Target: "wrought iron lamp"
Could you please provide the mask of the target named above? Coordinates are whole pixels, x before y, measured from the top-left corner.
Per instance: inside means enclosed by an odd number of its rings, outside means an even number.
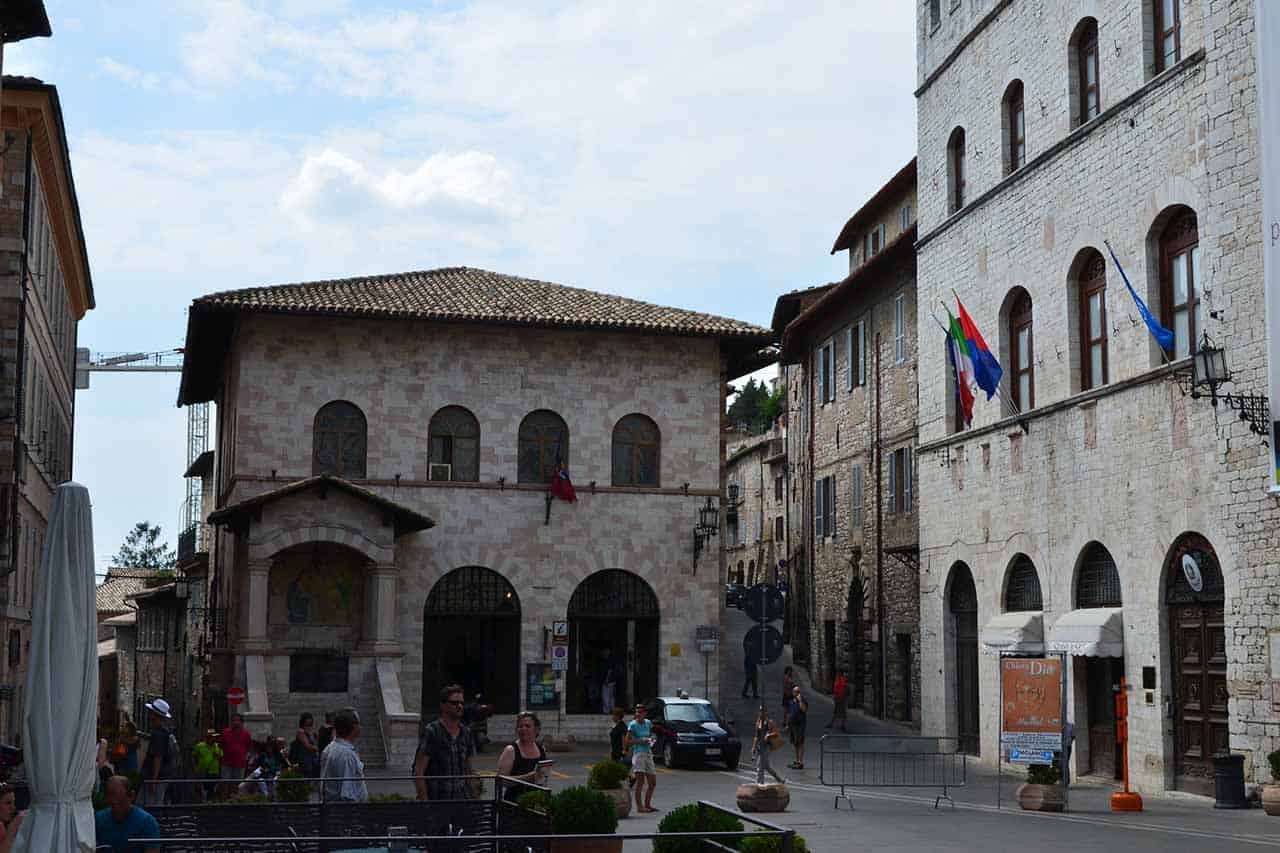
[[[1238,412],[1241,420],[1248,423],[1251,431],[1262,436],[1267,435],[1267,425],[1269,418],[1269,401],[1265,396],[1257,395],[1219,394],[1219,387],[1232,381],[1224,350],[1214,344],[1204,331],[1199,348],[1192,354],[1192,378],[1190,395],[1194,400],[1206,396],[1203,389],[1207,389],[1211,405],[1217,407],[1220,400],[1230,409]]]
[[[695,570],[701,552],[709,540],[717,535],[719,528],[719,511],[709,495],[704,505],[698,509],[698,519],[694,527],[694,541],[693,562]]]

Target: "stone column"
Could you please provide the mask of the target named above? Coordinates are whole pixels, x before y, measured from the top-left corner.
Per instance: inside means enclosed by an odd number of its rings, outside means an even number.
[[[270,561],[258,560],[248,562],[248,594],[245,621],[241,645],[246,652],[264,652],[270,647],[268,632],[268,598],[270,567]]]
[[[365,622],[362,633],[364,647],[380,654],[394,654],[400,651],[397,631],[396,602],[396,586],[398,578],[398,568],[392,563],[377,563],[365,571]]]

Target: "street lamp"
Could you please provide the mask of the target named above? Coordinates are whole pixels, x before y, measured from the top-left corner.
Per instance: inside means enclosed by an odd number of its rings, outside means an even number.
[[[719,510],[713,503],[712,498],[708,496],[704,505],[697,510],[697,520],[694,527],[693,565],[695,569],[701,552],[710,539],[718,535],[719,525]]]
[[[1226,403],[1227,408],[1238,412],[1240,420],[1247,422],[1251,431],[1265,437],[1269,420],[1269,401],[1265,396],[1257,395],[1219,394],[1219,387],[1232,381],[1224,350],[1213,343],[1207,333],[1203,331],[1199,348],[1192,354],[1192,379],[1190,396],[1196,400],[1206,395],[1202,389],[1207,388],[1211,406],[1217,407],[1220,399]]]

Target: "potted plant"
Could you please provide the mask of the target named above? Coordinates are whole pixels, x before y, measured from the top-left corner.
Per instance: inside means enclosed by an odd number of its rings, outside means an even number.
[[[1062,811],[1064,807],[1064,798],[1062,786],[1058,784],[1061,777],[1058,768],[1052,765],[1029,765],[1026,782],[1017,788],[1016,797],[1022,809],[1040,811]]]
[[[550,796],[547,791],[537,790],[531,790],[523,793],[518,796],[515,801],[517,806],[522,809],[544,813],[549,812],[549,806]]]
[[[309,802],[313,789],[311,783],[304,781],[305,777],[302,770],[295,768],[288,768],[280,773],[279,780],[277,784],[277,800],[284,802]]]
[[[622,785],[630,773],[627,766],[618,761],[606,760],[597,763],[592,767],[588,783],[588,787],[605,792],[614,801],[619,819],[628,817],[631,810],[631,800],[630,791]]]
[[[699,826],[700,806],[695,802],[675,808],[660,821],[658,833],[709,832],[744,832],[743,823],[731,814],[714,808],[706,808],[703,815],[704,824]],[[664,838],[660,836],[653,840],[653,853],[702,853],[703,845],[701,839],[688,837]],[[740,839],[730,838],[717,840],[724,847],[737,850]]]
[[[741,839],[738,846],[739,853],[780,853],[782,840],[780,836],[774,835],[766,836],[748,836]],[[792,853],[808,853],[807,845],[803,837],[794,834],[792,841]]]
[[[1262,806],[1266,814],[1272,816],[1280,815],[1280,784],[1273,784],[1280,783],[1280,750],[1275,750],[1267,755],[1274,783],[1262,786],[1261,797]]]
[[[552,835],[611,834],[616,831],[618,819],[616,807],[613,800],[602,791],[585,786],[574,786],[556,793],[550,799],[549,806]],[[623,839],[590,839],[586,840],[553,840],[551,846],[552,853],[622,853]]]

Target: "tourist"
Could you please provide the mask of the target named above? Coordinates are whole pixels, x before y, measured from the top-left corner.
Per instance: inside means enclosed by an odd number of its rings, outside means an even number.
[[[780,743],[780,737],[774,724],[770,718],[766,704],[761,704],[755,723],[754,737],[752,747],[752,753],[756,758],[756,785],[763,785],[766,772],[773,776],[779,784],[784,784],[786,780],[771,767],[769,757],[774,748],[774,742]]]
[[[203,787],[204,798],[208,800],[214,795],[221,772],[221,762],[223,755],[223,749],[217,742],[217,732],[213,729],[208,729],[205,734],[204,738],[193,747],[193,760],[196,776],[205,780]]]
[[[230,719],[230,725],[223,730],[221,737],[223,752],[220,775],[221,779],[235,783],[241,782],[246,776],[249,759],[249,753],[252,746],[252,737],[244,725],[243,717],[238,713],[233,713]]]
[[[804,697],[800,688],[797,684],[793,689],[793,697],[788,706],[788,727],[795,753],[795,761],[789,766],[793,769],[803,769],[805,754],[805,733],[807,721],[808,703]]]
[[[335,734],[333,726],[333,712],[326,712],[324,715],[324,724],[320,727],[317,739],[318,754],[322,754],[324,750],[333,739]]]
[[[473,746],[477,754],[483,752],[484,748],[490,741],[488,734],[488,720],[493,714],[492,705],[488,703],[483,693],[476,693],[473,703],[465,706],[462,718],[463,724],[467,726],[471,734]]]
[[[758,666],[757,661],[753,653],[749,651],[745,653],[744,664],[744,670],[745,680],[743,689],[741,694],[742,698],[748,698],[748,688],[751,692],[751,698],[759,699],[758,688]]]
[[[789,706],[792,700],[795,686],[792,667],[787,665],[784,669],[782,692],[782,703],[784,715],[783,721],[784,727],[789,726],[789,720],[787,716]]]
[[[159,847],[146,847],[129,843],[129,839],[157,839],[161,838],[158,823],[152,815],[133,804],[135,793],[128,778],[118,775],[108,780],[105,789],[107,807],[95,813],[96,844],[99,850],[107,849],[115,853],[138,853],[144,849],[147,853],[158,853]]]
[[[313,714],[309,713],[303,713],[300,718],[298,728],[290,748],[289,757],[291,763],[300,769],[304,776],[308,778],[314,778],[318,775],[319,763],[319,747],[313,732],[315,726]]]
[[[140,738],[135,723],[126,715],[122,724],[119,738],[112,754],[114,768],[117,774],[122,775],[138,771],[138,753]]]
[[[13,787],[7,784],[0,784],[0,853],[9,853],[13,849],[20,826],[25,816],[25,812],[19,813],[16,807],[16,795]]]
[[[322,780],[324,799],[330,801],[367,802],[369,797],[364,775],[364,765],[359,757],[355,744],[360,734],[360,723],[358,715],[352,709],[345,709],[334,715],[335,739],[326,747],[321,755],[320,776]]]
[[[540,734],[540,721],[536,714],[526,711],[516,715],[516,740],[505,747],[498,760],[498,775],[537,785],[545,785],[546,752],[537,739]],[[520,785],[511,785],[506,788],[504,798],[513,801],[526,789]]]
[[[825,728],[829,729],[838,724],[840,731],[847,731],[847,709],[849,697],[848,669],[841,668],[833,686],[833,696],[834,704],[832,717]]]
[[[168,724],[172,721],[170,705],[162,698],[157,698],[145,706],[149,714],[151,728],[146,756],[144,760],[142,773],[144,781],[143,802],[150,805],[161,805],[165,803],[169,780],[176,777],[179,757],[179,751],[176,736]]]
[[[613,724],[609,733],[609,737],[611,748],[611,760],[622,762],[624,758],[624,743],[627,727],[624,721],[625,713],[622,708],[614,708],[611,713]]]
[[[656,782],[656,769],[652,752],[652,725],[646,718],[646,708],[642,705],[636,705],[634,719],[628,724],[625,745],[630,750],[632,771],[635,777],[634,791],[637,808],[640,813],[651,813],[659,810],[651,804]]]
[[[469,799],[474,797],[471,760],[476,751],[470,730],[462,721],[464,698],[463,687],[451,683],[440,690],[440,717],[424,726],[414,763],[413,776],[418,799]]]

